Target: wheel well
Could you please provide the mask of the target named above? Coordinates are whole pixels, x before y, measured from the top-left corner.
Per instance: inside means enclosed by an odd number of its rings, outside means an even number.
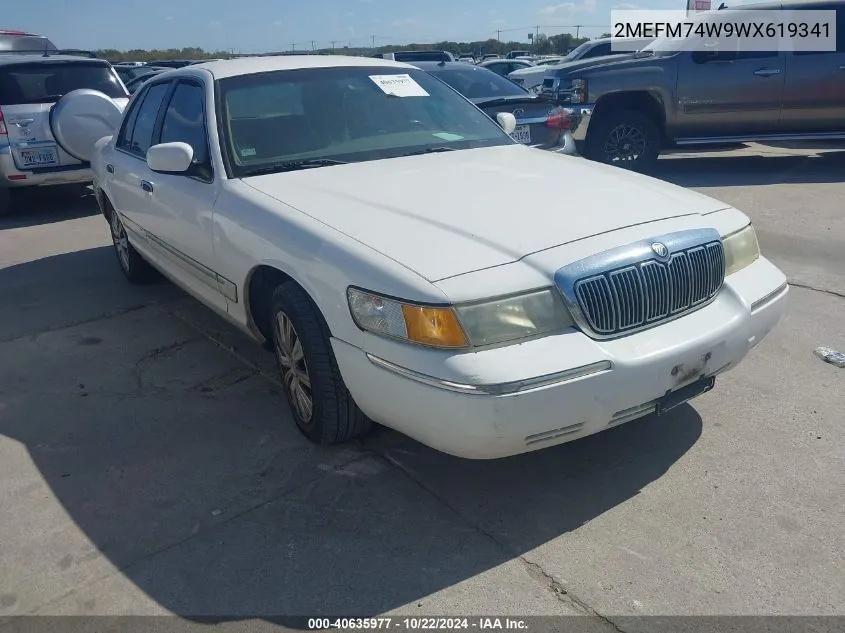
[[[659,97],[649,92],[621,92],[607,95],[599,99],[593,113],[593,118],[599,118],[612,111],[627,110],[634,110],[646,114],[654,120],[665,138],[665,110]]]
[[[271,339],[271,331],[272,325],[270,321],[271,301],[275,288],[284,283],[291,282],[297,285],[308,296],[328,331],[328,327],[322,314],[313,298],[308,291],[291,276],[275,267],[267,265],[259,265],[251,271],[246,286],[246,307],[250,328],[260,334],[265,340],[265,345],[269,346]]]

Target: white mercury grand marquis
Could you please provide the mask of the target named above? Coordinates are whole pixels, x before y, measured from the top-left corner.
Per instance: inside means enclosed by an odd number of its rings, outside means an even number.
[[[218,61],[169,71],[149,80],[124,109],[88,90],[65,98],[85,100],[85,107],[61,107],[75,123],[77,152],[87,142],[100,208],[110,224],[118,263],[130,282],[147,282],[158,271],[275,352],[295,424],[313,442],[334,443],[363,434],[374,420],[442,451],[467,458],[500,458],[574,440],[652,413],[661,414],[712,388],[716,377],[734,366],[779,322],[789,287],[784,274],[761,255],[749,217],[722,202],[626,170],[525,147],[510,139],[514,116],[500,113],[497,124],[446,84],[410,65],[372,58],[297,56]],[[103,139],[101,125],[85,125],[95,119],[116,122]]]

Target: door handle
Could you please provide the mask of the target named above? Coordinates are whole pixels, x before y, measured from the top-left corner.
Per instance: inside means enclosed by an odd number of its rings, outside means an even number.
[[[152,183],[148,181],[144,180],[142,180],[140,184],[140,187],[145,191],[149,193],[153,193],[154,189],[154,187]]]
[[[753,75],[757,76],[766,77],[774,75],[780,74],[781,70],[779,69],[761,69],[754,71]]]
[[[34,119],[9,119],[9,122],[15,124],[18,128],[27,127],[34,122]]]
[[[106,167],[105,166],[107,172],[111,174],[114,174],[115,170],[113,165],[109,164],[107,164]]]

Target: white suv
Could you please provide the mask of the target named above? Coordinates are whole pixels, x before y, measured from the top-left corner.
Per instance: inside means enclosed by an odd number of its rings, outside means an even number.
[[[114,119],[114,105],[101,103],[108,100],[118,104],[121,110],[128,102],[128,92],[108,61],[78,55],[63,54],[59,51],[32,52],[0,51],[0,215],[11,210],[11,190],[23,187],[89,182],[93,179],[88,162],[82,159],[76,147],[81,128],[95,128],[107,135],[117,123]],[[83,98],[67,101],[62,98],[69,93],[81,91],[89,93]],[[61,117],[62,126],[56,124],[56,111],[68,107],[72,109]]]

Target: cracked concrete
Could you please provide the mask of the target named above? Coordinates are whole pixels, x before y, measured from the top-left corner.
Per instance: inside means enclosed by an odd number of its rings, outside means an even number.
[[[647,614],[842,614],[845,610],[844,467],[839,422],[845,400],[836,369],[815,359],[811,350],[822,344],[844,349],[845,230],[839,202],[845,194],[840,158],[780,149],[755,157],[753,149],[720,157],[665,160],[660,176],[714,195],[747,211],[756,223],[764,250],[794,280],[788,317],[741,367],[719,380],[713,392],[663,418],[650,418],[565,446],[498,462],[470,462],[441,455],[388,430],[338,448],[313,447],[296,432],[281,396],[272,356],[166,282],[141,289],[124,284],[109,247],[106,223],[84,201],[66,218],[57,209],[32,210],[32,220],[0,220],[0,617],[21,614],[165,614],[249,617],[313,614],[516,615],[581,615],[588,631],[645,631],[636,617]]]

